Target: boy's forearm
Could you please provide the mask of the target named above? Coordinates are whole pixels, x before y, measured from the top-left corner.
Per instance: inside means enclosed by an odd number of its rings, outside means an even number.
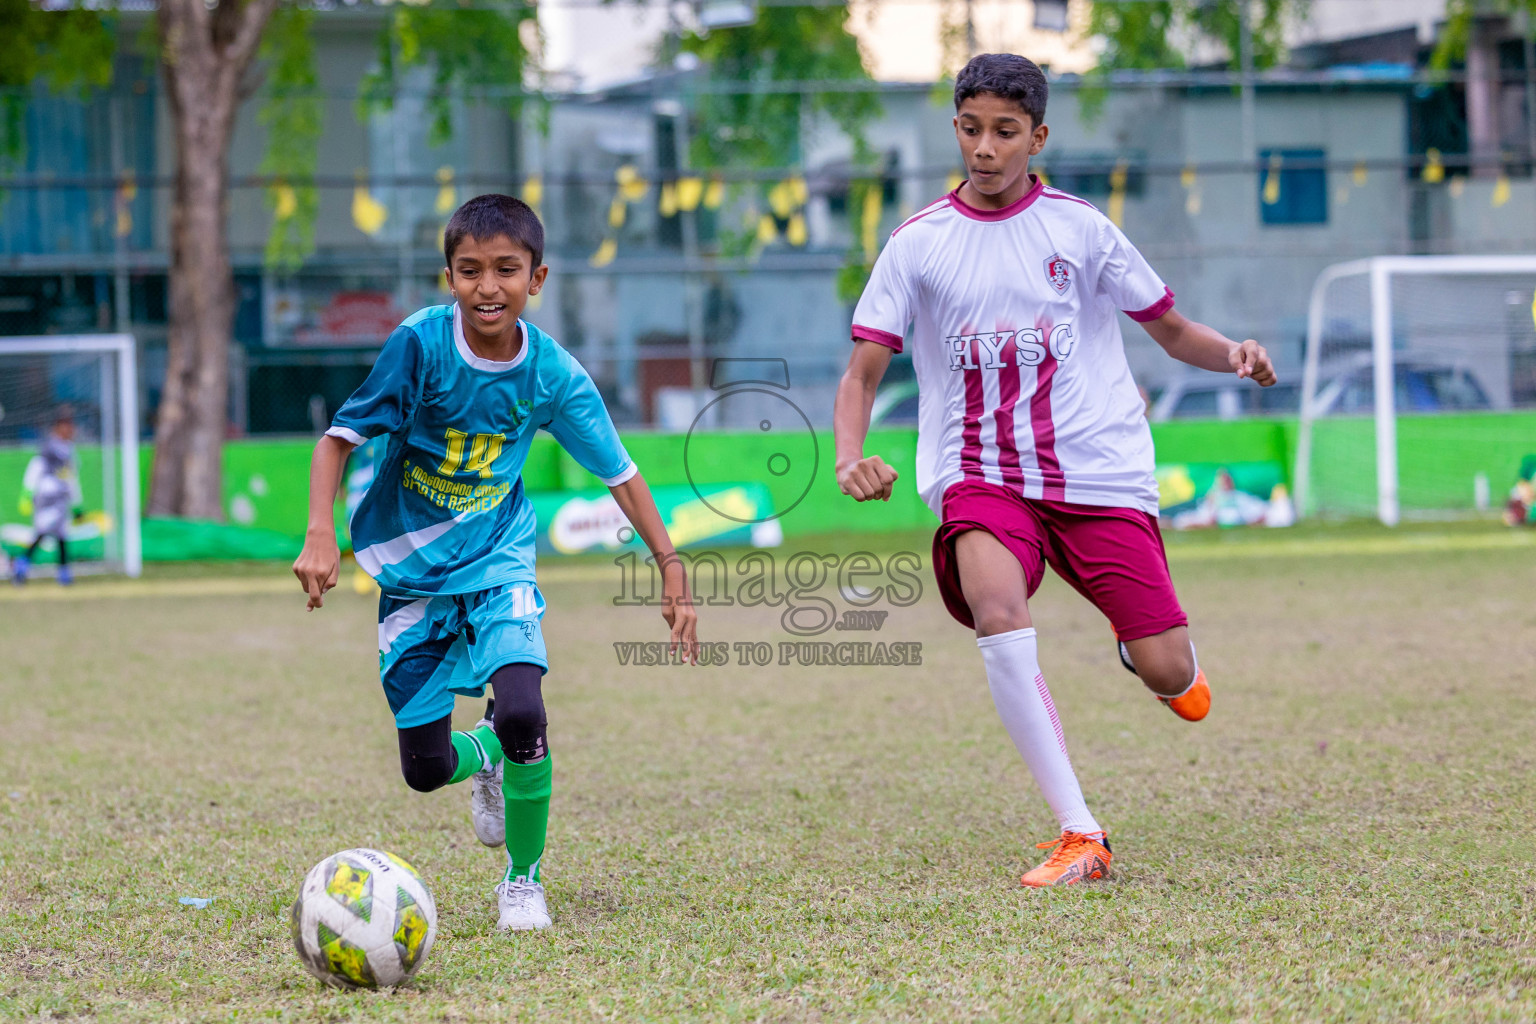
[[[1219,372],[1225,372],[1231,369],[1232,352],[1238,347],[1238,343],[1226,337],[1209,325],[1186,319],[1177,332],[1166,340],[1158,339],[1167,353],[1177,360],[1202,369]]]
[[[841,378],[836,394],[834,409],[835,464],[841,466],[861,459],[868,430],[870,415],[879,381],[870,381],[867,376],[849,371]]]
[[[650,550],[659,567],[675,557],[675,550],[647,484],[641,474],[637,473],[628,480],[609,489],[621,510]]]
[[[325,435],[317,443],[312,458],[310,481],[308,532],[335,535],[334,505],[346,459],[353,446],[335,436]]]

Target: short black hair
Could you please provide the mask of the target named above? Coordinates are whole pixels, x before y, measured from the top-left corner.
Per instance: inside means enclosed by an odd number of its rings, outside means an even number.
[[[466,237],[486,241],[498,236],[506,236],[514,243],[530,250],[533,267],[541,266],[544,246],[544,229],[537,215],[528,204],[514,197],[501,194],[484,194],[468,200],[455,211],[444,230],[444,255],[450,269],[454,252]]]
[[[964,101],[982,93],[988,93],[1017,103],[1032,120],[1032,127],[1039,127],[1044,121],[1049,89],[1045,75],[1038,65],[1024,57],[1014,54],[980,54],[970,60],[956,77],[954,100],[957,112]]]

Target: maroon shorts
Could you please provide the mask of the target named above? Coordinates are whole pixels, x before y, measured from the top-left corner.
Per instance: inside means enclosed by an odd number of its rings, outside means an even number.
[[[1172,584],[1156,517],[1140,510],[1028,499],[1001,485],[963,480],[947,489],[942,500],[943,521],[933,540],[933,564],[941,594],[950,613],[968,628],[976,625],[961,588],[954,547],[957,536],[971,529],[983,529],[997,538],[1018,560],[1026,575],[1028,595],[1033,597],[1043,578],[1046,563],[1108,617],[1117,637],[1123,641],[1145,638],[1187,623]]]

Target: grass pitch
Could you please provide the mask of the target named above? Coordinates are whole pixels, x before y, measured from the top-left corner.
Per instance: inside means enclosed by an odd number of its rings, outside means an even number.
[[[922,641],[921,668],[620,668],[612,643],[665,637],[654,609],[612,608],[617,572],[601,563],[550,569],[545,627],[554,668],[546,683],[556,786],[546,870],[555,928],[540,935],[494,933],[498,855],[473,841],[464,788],[418,796],[399,781],[392,725],[375,677],[374,604],[342,589],[312,616],[283,567],[167,573],[140,585],[88,580],[59,600],[46,582],[0,602],[0,1018],[384,1020],[1530,1020],[1536,1017],[1535,717],[1536,547],[1487,530],[1402,536],[1368,532],[1280,542],[1265,534],[1171,540],[1175,575],[1216,699],[1211,718],[1190,726],[1158,707],[1117,663],[1104,620],[1054,577],[1033,602],[1044,664],[1087,797],[1116,844],[1113,880],[1060,892],[1021,892],[1016,880],[1056,828],[994,715],[974,641],[944,613],[929,576],[917,606],[893,610],[880,633],[827,638]],[[438,943],[413,986],[391,994],[325,991],[302,971],[288,942],[286,910],[307,867],[337,849],[364,845],[394,850],[420,867],[439,904]],[[779,642],[776,610],[704,609],[705,639]],[[206,910],[178,905],[179,896],[213,897]]]

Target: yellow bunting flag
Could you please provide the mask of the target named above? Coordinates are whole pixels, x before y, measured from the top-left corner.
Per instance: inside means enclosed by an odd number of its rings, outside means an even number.
[[[957,172],[951,172],[946,181],[946,191],[952,192],[959,188],[966,180],[965,176]]]
[[[678,208],[689,213],[698,207],[703,196],[704,186],[702,179],[695,177],[683,177],[678,180],[677,185]]]
[[[1195,187],[1197,183],[1197,172],[1194,164],[1186,164],[1181,171],[1180,178],[1181,186],[1187,190]]]
[[[602,241],[597,251],[589,258],[589,264],[596,268],[606,267],[613,262],[617,254],[617,241],[612,238],[607,238]]]
[[[648,190],[648,183],[639,173],[636,167],[631,164],[624,164],[616,170],[616,181],[619,187],[619,193],[626,202],[635,202],[643,198]]]
[[[128,236],[132,231],[133,221],[131,204],[137,196],[137,184],[132,172],[127,172],[120,181],[116,195],[115,235],[120,238]]]
[[[1354,167],[1352,173],[1352,182],[1357,187],[1362,187],[1368,182],[1368,170],[1364,161],[1359,161]]]
[[[805,245],[808,239],[808,233],[806,221],[803,214],[797,212],[791,216],[785,232],[785,237],[790,244],[797,247]]]
[[[297,211],[297,196],[295,191],[290,185],[282,184],[275,187],[274,192],[274,217],[279,222],[283,222],[293,217]]]
[[[1125,197],[1123,192],[1112,192],[1107,205],[1106,214],[1117,227],[1123,227],[1124,219]]]
[[[1186,216],[1194,217],[1198,216],[1202,209],[1203,202],[1198,180],[1196,169],[1193,164],[1188,164],[1181,170],[1180,179],[1181,184],[1187,193],[1185,203]]]
[[[1262,191],[1262,199],[1265,205],[1274,205],[1279,202],[1281,195],[1281,183],[1282,157],[1278,154],[1273,154],[1270,159]]]
[[[453,212],[457,205],[456,198],[456,191],[452,184],[454,175],[453,169],[446,165],[439,168],[435,174],[439,187],[434,206],[436,213],[441,216],[445,216]]]
[[[769,205],[775,216],[782,220],[788,219],[794,208],[794,203],[788,181],[782,181],[775,185],[768,193],[768,199]]]
[[[446,293],[450,293],[450,288],[446,270],[438,272],[438,287],[440,292]]]
[[[659,214],[664,218],[674,217],[678,212],[678,201],[676,185],[671,182],[667,182],[662,185],[658,205]]]
[[[713,177],[709,182],[703,198],[703,204],[706,209],[717,210],[724,204],[724,181],[718,177]]]
[[[878,253],[879,228],[883,210],[883,190],[879,183],[872,183],[865,192],[862,205],[861,244],[866,260],[872,263]]]
[[[531,175],[526,180],[523,187],[521,198],[531,207],[537,210],[541,203],[543,192],[543,185],[541,175]]]
[[[388,218],[388,209],[373,197],[364,183],[360,182],[355,186],[351,209],[351,215],[355,226],[366,235],[375,236],[382,229]]]
[[[797,175],[788,179],[785,183],[794,206],[803,206],[807,203],[809,196],[808,187],[803,177]]]
[[[1500,174],[1495,184],[1491,198],[1491,207],[1498,208],[1506,204],[1511,199],[1511,187],[1510,180],[1507,175]]]
[[[1443,181],[1445,177],[1445,171],[1441,152],[1437,149],[1432,147],[1426,150],[1426,163],[1422,171],[1422,181],[1431,184],[1437,184]]]
[[[625,221],[627,206],[621,196],[616,196],[612,201],[609,208],[607,220],[609,227],[616,229],[622,227]]]
[[[1126,189],[1128,174],[1126,162],[1122,160],[1116,164],[1110,175],[1111,194],[1108,205],[1107,215],[1116,226],[1123,226]]]
[[[1048,175],[1045,169],[1042,167],[1037,169],[1034,173],[1042,186],[1049,186],[1050,180]]]
[[[767,213],[758,218],[756,233],[756,239],[758,243],[765,245],[773,243],[778,238],[778,230],[774,218]]]

